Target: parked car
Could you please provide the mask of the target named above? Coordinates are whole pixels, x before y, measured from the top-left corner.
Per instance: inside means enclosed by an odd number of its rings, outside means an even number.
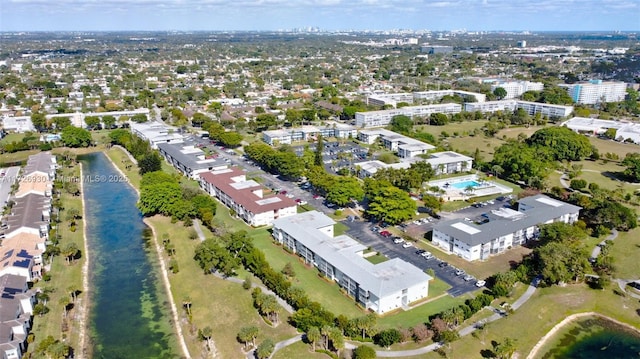
[[[465,271],[461,269],[457,269],[455,272],[456,276],[460,276],[465,274]]]
[[[471,281],[476,279],[471,275],[468,274],[466,275],[462,278],[466,281]]]
[[[422,255],[428,252],[422,249],[420,249],[416,251],[416,254],[423,256]]]
[[[372,226],[371,229],[371,231],[376,232],[380,231],[380,228],[377,226]]]
[[[396,244],[399,244],[404,242],[404,240],[403,239],[398,237],[399,238],[397,238],[392,241]]]
[[[422,257],[424,257],[424,258],[428,260],[434,258],[434,256],[432,254],[428,253]]]
[[[402,244],[403,248],[408,248],[413,247],[413,244],[409,242],[404,243],[403,246]]]
[[[427,251],[423,251],[423,253],[421,253],[421,256],[426,257],[433,254],[431,254],[431,253]]]
[[[380,235],[384,237],[390,237],[392,235],[391,232],[390,232],[386,230],[379,232]]]
[[[443,268],[448,266],[448,263],[443,261],[444,262],[440,262],[439,264],[439,267]]]
[[[485,286],[486,282],[484,280],[480,280],[475,283],[476,287],[480,287],[478,288]]]

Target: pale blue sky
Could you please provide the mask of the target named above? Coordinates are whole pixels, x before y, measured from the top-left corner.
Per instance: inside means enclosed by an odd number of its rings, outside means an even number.
[[[454,29],[483,30],[580,31],[584,30],[623,31],[640,30],[640,0],[454,0],[448,1],[420,0],[138,0],[0,0],[0,31],[157,30],[272,30],[297,28],[311,26],[329,30],[361,29],[413,29],[450,30]]]

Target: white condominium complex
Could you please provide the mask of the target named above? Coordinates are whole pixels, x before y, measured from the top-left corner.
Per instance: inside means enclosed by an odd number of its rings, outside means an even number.
[[[493,91],[497,88],[502,88],[506,90],[506,95],[503,99],[512,99],[520,96],[524,93],[528,91],[542,91],[544,87],[543,83],[539,82],[521,81],[498,81],[492,84],[491,89]]]
[[[582,104],[593,104],[605,102],[615,102],[624,101],[626,94],[626,83],[622,82],[604,82],[601,80],[591,80],[588,82],[584,82],[573,84],[565,84],[559,86],[566,88],[574,102]]]

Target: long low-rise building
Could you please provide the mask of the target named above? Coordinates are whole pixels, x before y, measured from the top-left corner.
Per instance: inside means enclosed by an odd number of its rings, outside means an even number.
[[[263,131],[263,141],[273,146],[274,145],[290,144],[297,141],[306,141],[317,138],[317,136],[321,135],[326,138],[330,138],[332,137],[345,139],[348,138],[356,138],[357,134],[357,129],[353,126],[337,122],[327,121],[324,126],[312,126],[308,125],[294,128]]]
[[[297,214],[297,206],[296,202],[282,195],[273,195],[265,196],[263,187],[258,183],[252,180],[247,180],[244,171],[237,167],[233,167],[200,174],[200,185],[206,192],[215,197],[226,206],[234,211],[236,215],[252,226],[258,226],[271,225],[275,219],[291,216]]]
[[[388,164],[378,160],[366,161],[355,163],[358,169],[358,177],[365,178],[374,176],[379,170],[388,168],[399,169],[407,169],[411,167],[411,164],[422,161],[430,164],[434,170],[436,175],[451,174],[467,171],[472,169],[473,162],[473,158],[451,151],[429,153],[427,158],[422,159],[418,158],[413,158],[409,160],[396,163]]]
[[[595,118],[574,117],[560,124],[576,132],[597,135],[603,135],[610,129],[615,129],[614,139],[618,141],[625,141],[640,144],[640,123],[621,121],[604,120]]]
[[[294,216],[275,220],[272,236],[286,248],[302,257],[305,263],[314,265],[326,277],[338,283],[358,303],[376,313],[381,314],[401,308],[407,308],[409,304],[428,296],[429,282],[432,278],[414,265],[397,258],[374,265],[362,256],[366,247],[346,235],[334,236],[334,226],[336,222],[327,216],[317,211],[308,211]]]
[[[525,110],[530,116],[539,113],[550,118],[561,118],[569,116],[573,112],[574,108],[573,106],[558,105],[534,102],[517,100],[502,100],[500,101],[491,101],[480,103],[465,103],[464,108],[466,112],[474,112],[478,111],[484,113],[488,113],[500,111],[514,111],[521,108]]]
[[[133,134],[149,142],[153,149],[157,149],[158,143],[180,143],[184,142],[185,138],[181,133],[180,135],[178,128],[167,125],[161,122],[151,121],[152,122],[137,123],[133,122],[130,127]]]
[[[407,136],[402,135],[392,131],[384,129],[375,129],[371,130],[360,130],[357,139],[367,144],[373,144],[379,137],[384,145],[388,150],[397,151],[400,158],[412,158],[425,153],[435,148],[435,146],[423,142]]]
[[[401,115],[407,116],[411,118],[428,116],[434,113],[454,114],[462,111],[462,105],[455,103],[448,103],[444,104],[440,104],[417,106],[409,106],[396,109],[362,112],[356,112],[355,117],[357,128],[382,127],[389,125],[393,117]]]
[[[433,91],[424,91],[409,93],[385,93],[369,95],[366,99],[366,103],[370,105],[379,106],[391,105],[395,108],[398,103],[403,103],[413,104],[416,100],[436,101],[441,99],[446,96],[457,96],[477,102],[483,102],[487,99],[485,94],[471,92],[458,90],[435,90]]]
[[[571,224],[578,220],[580,207],[556,200],[543,195],[536,195],[519,200],[518,209],[502,208],[487,213],[480,224],[467,219],[458,219],[441,222],[435,226],[433,230],[432,243],[446,251],[457,255],[469,261],[478,260],[485,260],[492,256],[503,252],[515,246],[521,245],[528,241],[537,237],[540,225],[556,222],[562,222]]]
[[[166,161],[183,174],[191,179],[198,180],[200,174],[214,170],[219,170],[228,167],[226,163],[221,159],[206,156],[204,152],[200,148],[196,147],[192,144],[180,143],[175,144],[169,143],[159,143],[157,146],[160,154],[164,157]]]

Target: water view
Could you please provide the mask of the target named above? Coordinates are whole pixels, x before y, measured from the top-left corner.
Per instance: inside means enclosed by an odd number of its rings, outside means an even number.
[[[573,322],[560,329],[544,348],[548,348],[540,358],[549,359],[556,358],[595,359],[593,358],[621,359],[640,358],[640,333],[603,318],[592,317]]]
[[[94,358],[178,358],[176,339],[172,328],[167,299],[159,277],[157,264],[152,247],[145,244],[142,235],[145,226],[136,207],[137,196],[132,187],[124,181],[118,181],[119,174],[103,153],[95,153],[79,157],[83,166],[85,179],[84,183],[90,263],[91,309],[90,324]]]

